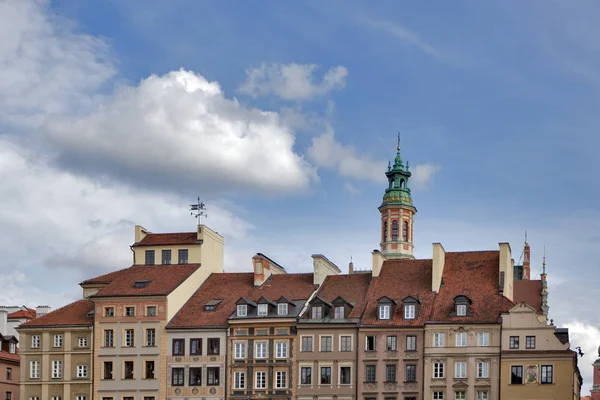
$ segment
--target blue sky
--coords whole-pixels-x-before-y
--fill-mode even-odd
[[[322,253],[343,267],[352,256],[358,268],[367,268],[379,237],[378,210],[385,183],[385,165],[394,158],[397,132],[402,134],[403,158],[409,160],[415,173],[411,186],[416,207],[415,240],[417,257],[430,257],[432,242],[442,242],[447,250],[496,249],[498,242],[509,241],[518,261],[527,229],[536,273],[547,246],[551,315],[559,325],[571,327],[572,342],[588,352],[580,362],[587,389],[591,383],[589,364],[600,339],[595,303],[599,300],[588,283],[598,279],[599,256],[597,162],[600,94],[599,5],[594,2],[455,1],[451,3],[379,1],[376,5],[355,1],[260,2],[138,1],[53,1],[0,2],[0,71],[0,174],[2,178],[0,224],[7,229],[0,243],[7,262],[1,265],[0,302],[59,306],[79,296],[76,283],[87,277],[128,265],[134,223],[158,232],[194,229],[186,206],[199,195],[209,206],[208,224],[226,236],[228,270],[249,270],[252,253],[263,252],[295,271],[311,269],[311,253]]]

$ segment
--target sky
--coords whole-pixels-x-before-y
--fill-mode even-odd
[[[199,196],[209,209],[205,223],[225,236],[226,271],[250,271],[252,254],[262,252],[296,273],[313,269],[311,254],[322,253],[345,270],[351,257],[357,269],[369,269],[372,250],[379,246],[379,207],[384,192],[386,164],[395,157],[397,134],[401,135],[403,160],[409,160],[413,174],[409,184],[415,206],[415,255],[430,259],[433,242],[441,242],[447,251],[498,249],[498,242],[510,242],[516,263],[520,260],[526,230],[532,249],[532,275],[539,275],[545,247],[549,285],[550,316],[556,325],[570,328],[572,348],[580,346],[586,354],[579,361],[586,393],[591,386],[591,368],[600,340],[600,318],[594,309],[600,298],[595,289],[600,263],[598,160],[600,113],[600,4],[592,1],[455,1],[451,3],[330,1],[280,2],[185,1],[71,0],[0,0],[0,252],[0,304],[51,305],[54,309],[81,297],[79,281],[130,265],[135,224],[156,232],[189,231],[196,228],[188,206]]]

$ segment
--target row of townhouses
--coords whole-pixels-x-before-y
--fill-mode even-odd
[[[411,173],[398,154],[386,173],[389,182],[381,206],[381,241],[379,250],[373,251],[371,269],[358,271],[351,263],[346,274],[323,255],[314,254],[312,273],[293,273],[260,252],[252,258],[252,271],[244,273],[223,272],[224,238],[202,224],[195,232],[156,234],[136,226],[132,266],[82,282],[83,299],[20,326],[21,400],[177,400],[270,399],[303,400],[416,400],[579,399],[581,381],[575,352],[570,349],[568,330],[555,327],[548,317],[545,263],[540,279],[530,279],[530,246],[525,242],[523,264],[515,267],[509,243],[501,243],[496,251],[446,252],[442,245],[435,242],[430,260],[413,258],[414,208],[408,183]]]

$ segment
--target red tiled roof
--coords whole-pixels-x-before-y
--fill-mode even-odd
[[[365,310],[361,320],[361,325],[366,326],[390,327],[403,326],[423,326],[430,316],[434,297],[431,287],[432,275],[432,260],[426,259],[424,260],[386,260],[383,264],[379,277],[372,278]],[[399,303],[391,320],[377,320],[377,299],[385,296]],[[420,303],[417,319],[412,320],[405,320],[403,316],[402,300],[408,296],[412,296],[418,299]]]
[[[542,280],[519,280],[514,282],[513,291],[513,297],[515,304],[523,301],[533,308],[538,312],[541,312],[542,300]]]
[[[307,300],[317,287],[313,282],[313,273],[300,273],[298,274],[274,274],[259,287],[254,288],[247,298],[252,301],[258,301],[260,297],[264,296],[271,300],[276,300],[283,296],[290,300]]]
[[[168,245],[191,244],[198,244],[197,233],[195,232],[182,232],[180,233],[148,233],[140,242],[135,244],[135,246],[151,246]]]
[[[92,297],[138,296],[155,296],[168,295],[199,268],[201,264],[176,264],[174,265],[135,265],[127,269],[121,271],[116,275],[112,277],[112,281]],[[134,284],[139,281],[149,281],[144,288],[134,288]]]
[[[17,354],[12,354],[6,351],[0,351],[0,360],[6,360],[12,362],[19,363],[20,361],[20,356],[18,355],[18,351],[17,349]]]
[[[326,277],[317,295],[322,299],[330,303],[338,297],[341,297],[345,300],[355,305],[347,318],[360,318],[365,306],[367,293],[371,279],[371,274],[357,274],[331,275]]]
[[[31,319],[36,318],[36,310],[31,309],[23,310],[22,309],[7,315],[9,320],[10,319]]]
[[[236,309],[236,303],[240,297],[246,297],[253,289],[254,277],[254,273],[212,273],[196,292],[170,321],[167,328],[190,328],[213,327],[223,327],[227,325],[227,321],[230,314]],[[214,311],[204,311],[204,305],[212,300],[221,300]]]
[[[22,328],[45,327],[54,326],[77,326],[82,325],[91,326],[93,323],[93,318],[87,314],[95,308],[92,302],[88,300],[79,300],[75,302],[51,312],[44,316],[32,320],[20,325],[19,329]]]
[[[477,251],[475,252],[446,252],[442,279],[443,283],[436,298],[432,315],[430,320],[434,322],[498,323],[501,312],[506,312],[515,304],[499,293],[499,251]],[[463,317],[450,317],[455,309],[454,297],[465,294],[472,302],[470,309],[472,315]]]
[[[112,272],[93,278],[84,281],[79,285],[94,284],[109,283],[120,276],[123,272],[127,271],[130,268],[127,268],[123,269]]]

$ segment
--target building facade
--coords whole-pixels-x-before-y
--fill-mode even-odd
[[[0,332],[0,398],[7,400],[19,400],[20,387],[19,383],[20,379],[20,357],[18,353],[18,340],[13,336],[3,335]]]
[[[44,316],[39,317],[21,325],[18,329],[21,339],[20,357],[21,355],[20,400],[87,400],[92,399],[92,379],[94,366],[92,356],[94,339],[93,330],[93,303],[88,300],[79,300]]]

